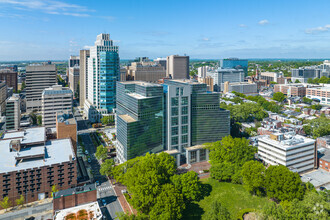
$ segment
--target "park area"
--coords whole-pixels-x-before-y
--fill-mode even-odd
[[[252,209],[260,210],[266,204],[271,201],[266,197],[252,196],[248,191],[244,189],[242,185],[225,182],[220,182],[216,180],[211,178],[201,180],[203,183],[205,191],[205,196],[201,201],[192,203],[185,210],[183,215],[183,219],[200,219],[205,211],[209,209],[213,201],[218,200],[223,206],[227,208],[231,215],[233,219],[238,219],[241,210]]]

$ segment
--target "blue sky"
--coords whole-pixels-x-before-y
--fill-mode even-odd
[[[186,54],[193,58],[212,58],[216,59],[228,57],[255,58],[330,58],[330,52],[330,0],[259,0],[225,0],[127,0],[74,0],[70,1],[60,0],[0,0],[0,60],[5,61],[13,60],[58,59],[67,59],[70,55],[79,54],[80,49],[94,44],[97,33],[110,33],[110,37],[120,46],[120,56],[122,60],[139,56],[147,56],[151,58],[162,57],[172,54]]]

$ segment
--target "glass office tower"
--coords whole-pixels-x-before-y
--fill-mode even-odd
[[[99,97],[100,109],[105,109],[109,112],[113,112],[112,111],[116,106],[116,82],[119,81],[120,73],[119,59],[119,55],[117,51],[103,51],[99,53],[100,60],[99,81]]]
[[[164,150],[163,145],[163,88],[161,85],[136,81],[128,81],[124,82],[117,82],[117,107],[116,111],[117,119],[117,138],[118,142],[117,147],[117,157],[120,163],[124,162],[135,157],[143,155],[148,152],[155,153]]]

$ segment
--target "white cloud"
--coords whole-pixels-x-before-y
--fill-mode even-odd
[[[89,50],[92,46],[85,45],[84,47],[83,45],[83,49]]]
[[[307,29],[305,31],[306,34],[313,34],[323,32],[329,31],[330,29],[330,24],[327,24],[327,25],[320,27],[313,28]]]
[[[240,27],[244,28],[248,26],[244,24],[240,24],[239,27]]]
[[[206,41],[210,41],[210,39],[208,38],[204,38],[201,40]]]
[[[257,23],[260,25],[265,25],[269,23],[270,22],[266,19],[262,20],[261,20]]]
[[[90,16],[85,12],[89,12],[92,10],[90,10],[86,7],[74,4],[71,4],[59,1],[45,0],[0,0],[0,4],[1,4],[14,7],[15,9],[26,10],[36,10],[41,11],[48,14],[63,15],[79,17],[85,17]]]

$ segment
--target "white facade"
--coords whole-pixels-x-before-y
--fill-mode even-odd
[[[296,135],[290,138],[284,136],[284,134],[273,134],[269,136],[261,137],[258,141],[258,154],[261,159],[268,164],[275,165],[283,165],[296,172],[301,173],[314,169],[315,156],[315,140],[301,136],[302,135]]]
[[[98,34],[94,46],[90,47],[90,56],[88,59],[88,72],[87,76],[88,80],[87,87],[87,98],[85,101],[84,108],[85,114],[92,123],[98,121],[99,117],[89,118],[91,111],[95,111],[91,114],[94,115],[98,113],[104,114],[108,114],[108,112],[100,109],[99,96],[100,92],[99,87],[100,60],[99,53],[103,51],[114,51],[118,52],[118,46],[114,46],[109,34]],[[86,109],[91,107],[93,105],[92,109]]]
[[[42,124],[47,128],[51,128],[56,127],[56,113],[62,111],[67,111],[72,112],[73,104],[72,105],[73,100],[73,96],[72,91],[68,88],[63,87],[60,85],[56,85],[49,88],[45,89],[42,94]]]
[[[224,83],[228,81],[229,83],[244,82],[244,80],[245,74],[243,69],[221,69],[219,68],[212,76],[214,79],[213,84],[214,82],[214,91],[219,91],[217,92],[223,91],[224,87]]]

